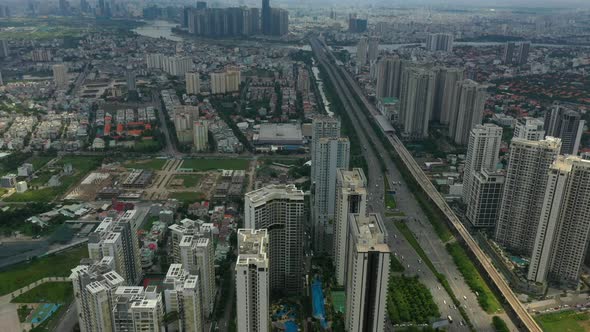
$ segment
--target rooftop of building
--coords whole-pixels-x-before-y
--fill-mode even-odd
[[[363,216],[356,214],[350,215],[352,216],[351,225],[351,232],[356,238],[356,246],[358,252],[367,252],[371,251],[390,252],[389,246],[386,244],[387,232],[384,227],[383,222],[380,215],[372,213],[367,216]]]
[[[298,190],[294,184],[279,184],[277,185],[270,185],[245,194],[246,200],[248,200],[254,204],[260,203],[261,204],[270,200],[279,199],[287,199],[297,201],[304,201],[304,194],[302,190]]]

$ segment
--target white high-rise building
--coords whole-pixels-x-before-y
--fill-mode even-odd
[[[53,73],[53,77],[55,85],[58,89],[66,89],[68,86],[69,80],[67,67],[63,64],[57,64],[52,66]]]
[[[193,129],[193,141],[194,149],[199,152],[208,151],[208,120],[200,120],[194,122]]]
[[[377,98],[382,98],[393,97],[398,98],[400,97],[402,70],[405,62],[397,56],[387,57],[381,59],[377,64],[377,71],[376,94]]]
[[[313,245],[316,252],[331,253],[331,247],[325,243],[325,227],[330,217],[329,213],[330,206],[334,207],[335,197],[335,188],[336,170],[339,168],[347,169],[349,160],[348,155],[337,156],[330,161],[331,155],[326,155],[326,143],[325,139],[332,139],[337,140],[340,136],[340,120],[329,117],[320,117],[314,119],[312,125],[311,157],[312,161],[311,169],[312,187],[312,221]],[[341,149],[345,148],[345,141],[340,144]]]
[[[166,313],[177,312],[179,316],[179,320],[173,327],[172,323],[168,325],[168,331],[189,331],[204,332],[204,324],[202,306],[201,289],[198,276],[189,274],[188,271],[183,268],[182,264],[171,264],[168,271],[162,286]]]
[[[543,204],[528,273],[528,279],[540,283],[550,282],[562,286],[577,288],[581,269],[589,242],[590,232],[590,160],[585,160],[575,156],[559,156],[549,169],[549,178],[544,193]]]
[[[245,228],[252,229],[268,229],[269,245],[268,255],[270,262],[270,285],[271,289],[297,295],[302,289],[303,257],[303,234],[305,213],[304,200],[304,193],[292,185],[270,185],[245,194]]]
[[[269,320],[270,300],[269,277],[269,263],[268,252],[269,238],[266,229],[255,230],[251,229],[240,229],[238,232],[238,256],[236,264],[236,283],[237,305],[236,309],[237,313],[237,330],[240,332],[268,332],[270,324]]]
[[[161,54],[149,54],[146,56],[146,60],[147,68],[150,69],[162,69],[163,63],[165,56]]]
[[[468,143],[469,135],[470,130],[476,125],[481,124],[486,100],[487,96],[486,87],[471,80],[463,80],[456,83],[449,116],[449,136],[453,139],[456,144],[464,145]]]
[[[436,51],[453,52],[453,42],[454,38],[452,34],[442,33],[435,33],[427,35],[426,44],[426,49],[430,51]]]
[[[149,286],[145,289],[140,286],[134,286],[130,287],[118,287],[115,292],[116,301],[112,313],[114,319],[112,331],[117,332],[139,331],[162,332],[166,330],[163,323],[164,313],[164,307],[161,293],[158,291],[156,286]]]
[[[223,94],[227,92],[226,85],[226,74],[223,72],[214,72],[210,74],[210,81],[211,93],[214,94]]]
[[[80,265],[71,270],[70,280],[72,281],[74,298],[76,302],[79,324],[81,332],[112,331],[113,319],[111,313],[114,303],[114,290],[120,286],[125,285],[125,280],[113,270],[113,264],[112,257],[106,257],[98,262],[91,265]]]
[[[180,57],[172,56],[170,57],[166,57],[162,58],[162,65],[161,69],[165,72],[173,76],[184,76],[193,69],[193,62],[191,58],[187,57]]]
[[[370,214],[366,216],[351,214],[350,219],[347,261],[348,260],[346,284],[346,330],[352,332],[380,332],[385,331],[385,317],[387,301],[390,259],[390,249],[387,243],[387,234],[381,217],[376,214]]]
[[[317,171],[315,174],[317,176],[314,182],[313,205],[313,209],[314,221],[313,225],[314,239],[314,247],[318,253],[326,253],[330,256],[333,252],[335,207],[336,201],[336,173],[338,169],[348,169],[350,154],[350,143],[348,138],[320,138],[316,146],[315,154],[312,162]]]
[[[133,224],[133,219],[124,217],[132,215],[137,210],[130,210],[125,214],[115,221],[111,218],[105,218],[94,231],[89,236],[88,243],[89,257],[95,260],[99,260],[104,257],[113,257],[114,261],[114,270],[122,276],[128,284],[135,284],[139,283],[143,275],[141,264],[139,245],[136,229]]]
[[[197,95],[201,93],[200,88],[201,90],[200,83],[200,74],[197,72],[189,72],[185,74],[186,86],[186,88],[187,94],[191,95]]]
[[[561,145],[560,139],[548,136],[545,140],[537,141],[530,141],[516,138],[512,139],[501,207],[495,234],[495,241],[512,253],[529,257],[532,251],[535,239],[532,234],[536,234],[542,210],[544,195],[547,184],[549,168],[558,156]]]
[[[400,98],[401,104],[399,121],[403,128],[402,133],[402,137],[409,139],[422,139],[428,137],[429,122],[434,108],[434,102],[436,83],[436,74],[432,71],[428,69],[412,67],[404,68],[402,74],[402,80]]]
[[[523,139],[536,141],[544,139],[545,136],[544,123],[542,120],[530,117],[525,117],[517,122],[515,127],[513,137]]]
[[[357,67],[361,67],[365,65],[366,65],[368,57],[369,47],[368,37],[362,37],[359,41],[357,48],[356,61],[357,59]]]
[[[493,124],[476,125],[471,131],[466,155],[463,179],[463,200],[466,204],[472,192],[471,185],[473,176],[483,170],[494,172],[499,161],[499,153],[501,145],[502,132],[502,128]]]
[[[226,84],[226,92],[235,92],[239,91],[239,87],[241,79],[241,74],[240,70],[236,68],[234,68],[226,70],[225,74]]]
[[[362,168],[356,168],[351,171],[338,169],[337,172],[337,182],[335,227],[335,236],[333,250],[334,263],[337,283],[342,286],[346,284],[347,250],[349,227],[349,214],[357,214],[361,216],[366,216],[367,191],[366,189],[367,181]]]
[[[198,275],[200,280],[202,293],[202,310],[205,317],[209,317],[213,310],[216,292],[214,264],[215,258],[213,244],[209,238],[205,237],[198,237],[194,235],[186,235],[182,237],[179,246],[182,266],[192,275]]]

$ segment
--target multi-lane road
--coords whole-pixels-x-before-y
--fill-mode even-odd
[[[406,163],[413,162],[413,167],[409,167],[421,185],[426,186],[425,181],[436,193],[426,190],[429,195],[437,195],[444,202],[420,168],[394,135],[389,136],[391,146],[385,147],[370,123],[369,117],[376,115],[377,111],[366,99],[356,81],[344,70],[336,66],[329,60],[333,57],[328,49],[318,40],[314,38],[311,42],[316,58],[322,63],[336,89],[338,96],[342,101],[346,112],[352,120],[362,145],[368,147],[367,152],[380,154],[385,164],[387,178],[391,185],[395,182],[402,182],[398,189],[399,207],[411,218],[416,218],[417,222],[408,222],[410,229],[414,232],[423,248],[432,255],[432,259],[438,271],[446,275],[456,296],[461,298],[465,296],[470,304],[465,303],[469,317],[477,330],[490,330],[491,316],[484,312],[476,303],[476,296],[469,288],[454,265],[452,259],[428,222],[419,222],[427,219],[412,195],[407,189],[400,174],[387,152],[392,146]],[[522,306],[495,269],[490,265],[491,270],[485,269],[496,286],[508,301],[513,312],[515,312],[523,328],[534,331],[540,330],[538,326]],[[469,250],[476,250],[475,256],[482,259],[485,265],[490,263],[478,247],[474,249]],[[383,212],[383,206],[379,203],[371,203],[374,212]],[[461,239],[467,237],[473,241],[469,234],[460,232]],[[506,315],[502,315],[511,327],[515,328]],[[363,105],[358,105],[355,95],[361,98]],[[455,214],[447,207],[445,214]],[[462,226],[456,217],[458,224],[455,228]],[[371,183],[371,191],[376,187]],[[369,174],[374,167],[370,166]],[[370,180],[376,176],[369,176]]]

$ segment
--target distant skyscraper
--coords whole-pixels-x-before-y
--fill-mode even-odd
[[[126,76],[127,85],[128,91],[135,91],[137,90],[136,81],[136,77],[132,67],[127,67]]]
[[[245,194],[245,227],[249,229],[268,229],[269,247],[268,253],[270,262],[270,289],[289,294],[299,294],[302,288],[303,258],[303,236],[305,212],[304,205],[304,194],[293,185],[270,185]]]
[[[239,69],[237,68],[230,68],[225,71],[226,86],[226,92],[235,92],[239,91],[239,87],[241,79],[241,74]]]
[[[504,64],[511,64],[513,63],[514,55],[515,48],[516,46],[514,42],[507,42],[505,45],[503,56],[503,60],[502,58]]]
[[[357,46],[357,53],[356,55],[357,67],[360,67],[366,65],[368,57],[369,46],[367,37],[362,37],[359,41],[358,45]]]
[[[518,138],[535,141],[541,140],[545,138],[544,123],[542,120],[530,117],[524,117],[526,118],[519,119],[514,129],[513,137]]]
[[[350,13],[348,22],[349,26],[348,27],[348,31],[352,33],[363,33],[367,31],[368,22],[367,19],[365,19],[357,18],[357,14],[351,14]]]
[[[499,153],[501,145],[502,132],[502,128],[493,124],[476,125],[470,132],[470,135],[465,162],[463,181],[463,202],[468,203],[472,190],[471,185],[473,180],[473,176],[484,170],[491,172],[495,171],[499,160]]]
[[[421,68],[410,67],[403,70],[400,98],[401,104],[399,121],[403,128],[402,133],[402,137],[409,139],[425,139],[428,135],[429,123],[434,106],[434,100],[436,84],[436,74],[430,70]]]
[[[6,40],[0,40],[0,58],[7,58],[9,55],[8,41]]]
[[[452,111],[451,110],[457,82],[463,80],[463,69],[455,68],[440,68],[437,73],[437,90],[435,98],[435,106],[432,119],[438,121],[442,124],[449,124]]]
[[[469,135],[470,130],[476,125],[481,124],[487,96],[486,87],[471,80],[464,80],[456,83],[449,116],[449,135],[456,144],[464,145],[468,143]]]
[[[238,232],[238,258],[236,264],[236,290],[237,331],[242,332],[268,332],[270,323],[269,321],[270,301],[269,278],[269,263],[268,252],[269,238],[266,229],[255,230],[251,229],[240,229]]]
[[[192,95],[190,94],[195,95],[200,94],[200,75],[198,72],[196,73],[189,72],[185,74],[186,86],[186,88],[187,94]]]
[[[426,41],[426,49],[430,51],[436,51],[453,52],[453,40],[454,39],[452,34],[440,33],[433,34],[428,34]]]
[[[335,235],[333,253],[337,284],[345,286],[346,282],[347,252],[347,248],[349,229],[349,214],[357,214],[362,217],[366,216],[367,192],[366,188],[367,182],[362,168],[356,168],[351,171],[338,169],[337,172],[337,183],[335,228]]]
[[[374,62],[372,61],[378,60],[377,59],[379,55],[379,41],[380,41],[378,37],[370,37],[368,43],[368,54],[367,59],[369,63]]]
[[[401,87],[401,80],[404,63],[397,55],[393,57],[387,57],[380,60],[377,65],[377,81],[376,94],[377,98],[383,98],[392,97],[399,98]]]
[[[53,65],[52,70],[53,68],[53,74],[54,82],[57,88],[60,89],[66,89],[68,86],[69,82],[68,75],[68,71],[66,66],[62,64],[56,64],[58,65]]]
[[[528,273],[529,280],[541,283],[548,281],[563,286],[574,288],[578,287],[581,268],[589,241],[590,231],[590,161],[574,156],[559,156],[549,170],[549,178],[544,193],[544,199]]]
[[[582,120],[580,113],[556,102],[551,109],[547,110],[545,117],[545,121],[544,126],[547,136],[551,136],[560,138],[562,142],[560,154],[566,154],[577,155],[585,123],[585,120]]]
[[[207,151],[208,147],[208,120],[200,120],[194,122],[193,129],[194,136],[193,140],[193,144],[196,151],[201,152]]]
[[[357,214],[352,214],[350,220],[348,246],[348,261],[346,289],[346,330],[352,332],[378,332],[385,331],[385,315],[387,302],[390,256],[390,249],[387,244],[387,233],[380,215],[374,214],[367,216],[361,216]]]
[[[198,10],[202,9],[206,9],[207,7],[207,2],[205,1],[197,1],[196,5],[196,9]]]
[[[514,138],[511,145],[509,157],[508,167],[498,222],[495,233],[495,241],[513,254],[530,256],[533,248],[534,238],[540,218],[543,204],[544,193],[547,185],[549,168],[559,154],[561,143],[558,138],[548,137],[544,140],[538,141],[530,141]]]
[[[278,8],[271,8],[271,34],[275,36],[282,36],[288,33],[288,28],[289,22],[288,11]]]
[[[3,86],[4,84],[2,76],[2,74],[0,71],[0,86]]]
[[[262,0],[261,20],[262,24],[262,33],[265,35],[270,35],[272,31],[272,16],[270,4],[270,0]]]
[[[211,93],[214,94],[223,94],[227,92],[226,85],[226,76],[225,72],[214,72],[210,73],[210,81]]]
[[[517,63],[521,65],[525,64],[528,62],[528,58],[530,49],[530,42],[521,42],[518,47],[518,54]]]

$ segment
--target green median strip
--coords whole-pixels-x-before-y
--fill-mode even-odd
[[[396,228],[401,232],[404,237],[408,242],[414,249],[432,272],[448,294],[464,319],[467,325],[471,331],[476,331],[466,312],[464,308],[462,307],[460,302],[455,295],[446,278],[443,274],[439,273],[432,262],[421,247],[417,240],[411,231],[404,222],[395,222]]]

